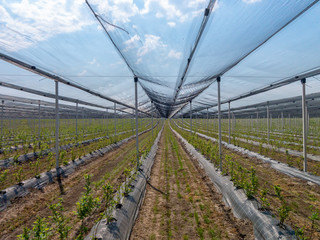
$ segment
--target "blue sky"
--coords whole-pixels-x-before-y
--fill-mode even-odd
[[[83,0],[58,0],[54,1],[44,0],[0,0],[0,52],[7,54],[108,96],[133,105],[134,94],[133,75],[88,7]],[[154,94],[172,98],[177,80],[181,77],[181,71],[184,67],[203,18],[204,9],[208,6],[209,1],[205,0],[138,0],[89,0],[94,10],[106,21],[124,29],[116,28],[107,23],[103,24],[135,73],[148,81],[140,80],[143,86]],[[185,84],[193,83],[217,74],[234,63],[266,39],[284,24],[309,5],[313,1],[291,0],[217,0],[213,9],[208,24],[195,55],[188,73]],[[320,22],[320,7],[318,3],[293,22],[223,76],[222,95],[224,99],[235,96],[255,88],[320,66]],[[3,81],[54,93],[53,82],[0,61],[0,76]],[[61,94],[106,105],[112,104],[69,87],[61,86]],[[196,99],[200,105],[203,98],[215,100],[216,85],[213,84]],[[280,98],[301,93],[293,83],[286,96],[270,92],[270,98]],[[261,99],[252,97],[246,101],[239,101],[238,105],[251,104]],[[311,81],[311,92],[319,91],[319,81]],[[140,100],[145,102],[148,98],[140,86]],[[14,91],[0,88],[0,93],[19,94]],[[181,96],[189,94],[188,90],[182,90]]]

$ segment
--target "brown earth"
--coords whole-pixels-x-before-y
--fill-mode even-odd
[[[85,183],[83,175],[88,174],[92,174],[91,180],[96,182],[102,180],[111,183],[115,189],[124,179],[123,172],[124,168],[130,165],[131,156],[135,154],[135,140],[130,140],[129,142],[101,157],[97,157],[86,164],[79,167],[79,169],[67,178],[63,179],[63,183],[65,194],[60,196],[58,184],[54,183],[46,186],[40,191],[34,190],[28,195],[15,201],[4,211],[0,213],[0,239],[16,239],[17,235],[22,233],[24,227],[31,227],[37,216],[47,217],[51,214],[48,205],[57,202],[58,198],[63,198],[63,205],[65,209],[65,215],[70,217],[69,225],[73,227],[69,235],[70,239],[74,239],[76,234],[80,227],[80,222],[74,213],[76,210],[76,203],[82,194]],[[96,211],[85,223],[89,230],[92,226],[99,215],[99,211]],[[150,133],[144,133],[139,139],[142,150],[147,143]],[[95,195],[99,195],[99,191],[94,189]]]
[[[174,136],[167,126],[160,140],[160,144],[152,171],[150,183],[147,187],[146,197],[140,211],[131,235],[131,239],[254,239],[252,224],[245,220],[241,220],[234,217],[230,209],[224,203],[221,196],[199,166],[196,160],[189,156]]]

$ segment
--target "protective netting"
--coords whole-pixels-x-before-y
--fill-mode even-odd
[[[226,102],[250,92],[280,81],[295,82],[294,77],[303,74],[310,77],[319,72],[320,62],[317,52],[320,52],[319,29],[314,27],[319,24],[320,5],[318,1],[304,0],[277,1],[237,0],[228,1],[224,0],[172,1],[139,0],[113,1],[92,0],[66,1],[61,0],[48,3],[44,0],[28,1],[3,1],[0,8],[0,53],[9,56],[75,84],[109,97],[111,102],[67,85],[60,84],[60,94],[112,107],[112,99],[127,105],[122,108],[130,113],[134,98],[134,76],[139,77],[139,109],[146,112],[154,111],[150,103],[151,99],[160,115],[170,117],[191,100],[203,110],[214,105],[216,91],[215,78],[221,76],[221,99]],[[35,88],[52,93],[54,92],[54,84],[52,80],[1,62],[0,80],[21,86]],[[236,106],[247,105],[261,99],[252,97],[246,101],[236,100]],[[275,94],[265,95],[270,100],[280,97]],[[0,93],[16,92],[7,88]],[[288,92],[280,96],[287,97]]]

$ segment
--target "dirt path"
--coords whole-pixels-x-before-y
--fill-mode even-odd
[[[254,239],[252,225],[247,221],[236,219],[229,208],[225,206],[220,195],[198,165],[184,150],[167,125],[161,138],[159,147],[151,176],[150,183],[147,187],[147,191],[145,199],[132,233],[130,239]]]
[[[76,203],[82,194],[85,183],[83,176],[86,174],[92,174],[92,181],[98,181],[102,179],[111,183],[115,186],[119,185],[123,180],[123,169],[130,164],[130,155],[135,155],[135,140],[131,140],[119,148],[101,157],[95,159],[82,166],[74,173],[62,181],[65,189],[65,194],[61,196],[59,193],[59,189],[57,184],[52,184],[45,187],[42,192],[35,190],[29,195],[14,202],[5,211],[0,213],[0,230],[1,234],[0,239],[16,239],[17,235],[22,233],[23,228],[27,226],[30,227],[36,219],[37,216],[46,217],[50,215],[48,205],[57,201],[58,198],[63,198],[63,201],[66,215],[72,219],[69,225],[73,226],[70,236],[70,239],[74,239],[76,233],[80,226],[80,223],[73,212],[76,210]],[[147,136],[151,133],[147,133],[139,137],[142,149],[148,140]],[[99,213],[95,213],[91,220],[87,220],[87,227],[92,227],[94,220]]]

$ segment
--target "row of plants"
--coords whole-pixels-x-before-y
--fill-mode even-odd
[[[54,168],[55,164],[55,153],[51,152],[47,154],[43,154],[46,148],[45,145],[41,145],[41,149],[40,154],[36,155],[33,161],[26,162],[22,164],[18,162],[14,162],[14,164],[7,169],[0,169],[0,189],[4,189],[15,184],[19,185],[23,185],[23,180],[33,177],[39,178],[40,174],[45,171],[50,172]],[[87,154],[92,154],[94,150],[100,149],[111,144],[129,137],[132,136],[132,132],[130,131],[123,134],[112,137],[107,138],[103,138],[98,141],[85,145],[80,146],[75,145],[67,150],[61,150],[59,153],[59,161],[61,165],[67,166],[70,161],[75,161],[76,159],[80,159]],[[146,152],[142,152],[142,154],[146,155]],[[141,129],[145,130],[146,126]],[[155,128],[158,129],[159,127]]]
[[[41,145],[45,144],[49,147],[54,147],[54,131],[47,130],[41,133],[40,140],[37,134],[33,132],[33,135],[27,135],[28,130],[23,130],[13,135],[13,141],[4,140],[0,141],[0,159],[6,159],[15,155],[20,153],[20,155],[29,153],[31,149],[33,152],[40,151]],[[87,128],[83,129],[78,129],[78,134],[76,138],[75,133],[75,125],[70,127],[66,129],[60,130],[59,136],[60,144],[65,145],[83,141],[89,140],[93,138],[101,137],[112,134],[115,132],[114,125],[111,120],[108,120],[108,124],[105,123],[101,125],[94,124]],[[117,126],[117,133],[128,131],[132,130],[133,125],[132,125],[131,121],[126,121],[126,125],[122,124]],[[147,125],[152,122],[149,120],[145,120],[144,124],[140,124],[140,129],[144,128]],[[7,147],[2,148],[5,143]]]
[[[269,143],[267,140],[267,133],[258,131],[257,130],[251,131],[247,131],[243,130],[240,126],[236,126],[238,127],[232,131],[232,136],[236,138],[243,139],[247,141],[249,140],[261,143],[269,144],[276,148],[286,148],[299,151],[303,150],[302,140],[302,136],[296,137],[294,135],[284,134],[272,134],[272,131],[270,134]],[[308,152],[316,155],[320,155],[320,139],[318,140],[309,138],[307,146],[308,148]],[[198,130],[206,131],[207,127],[205,124],[201,123],[201,120],[193,120],[193,126]],[[216,133],[218,129],[211,126],[207,130],[211,133]],[[224,136],[228,135],[228,128],[224,133]],[[187,122],[187,126],[189,126],[188,124]]]
[[[270,140],[271,148],[265,147],[265,143],[266,145],[268,140],[264,139],[258,144],[252,144],[249,140],[249,138],[245,139],[246,140],[241,140],[234,135],[231,135],[231,143],[236,146],[238,146],[271,158],[287,164],[292,167],[296,167],[302,171],[303,169],[303,164],[304,160],[302,156],[295,156],[289,153],[287,148],[285,152],[280,150],[280,146],[279,142],[274,143],[274,142]],[[317,176],[320,176],[320,162],[308,159],[308,172]],[[218,139],[218,134],[212,130],[208,132],[202,128],[193,127],[194,132],[195,131]],[[222,141],[228,142],[228,135],[222,135]],[[184,128],[189,127],[188,125],[184,124]],[[180,121],[180,126],[182,126]]]
[[[310,224],[301,225],[301,222],[295,223],[294,217],[290,218],[290,223],[294,222],[295,234],[301,239],[312,239],[319,235],[320,228],[319,227],[320,220],[319,211],[319,200],[313,197],[309,200],[316,204],[310,204],[308,199],[304,199],[299,196],[294,196],[289,192],[283,190],[279,184],[272,184],[267,178],[262,178],[260,172],[257,173],[256,165],[248,159],[224,149],[223,164],[223,170],[221,174],[230,176],[230,180],[233,182],[235,187],[239,189],[243,189],[249,199],[257,198],[260,203],[262,211],[268,210],[274,213],[279,219],[279,225],[283,227],[285,222],[290,216],[291,213],[296,216],[297,215]],[[195,134],[179,129],[173,124],[174,129],[179,132],[182,136],[210,161],[216,166],[220,166],[220,161],[218,153],[218,145]],[[269,170],[264,170],[269,174],[274,174]],[[242,164],[246,162],[246,167]],[[308,211],[308,215],[304,214]],[[301,205],[303,201],[303,206]]]
[[[76,211],[73,212],[73,216],[77,218],[77,221],[81,223],[79,229],[77,229],[75,239],[81,240],[88,234],[89,230],[88,226],[93,226],[88,222],[92,221],[91,217],[94,217],[94,223],[98,223],[103,219],[105,219],[106,225],[115,220],[112,214],[114,210],[121,207],[121,200],[123,197],[127,197],[132,190],[132,183],[137,174],[136,170],[136,161],[135,150],[128,152],[125,158],[129,164],[123,169],[121,169],[124,180],[123,184],[113,185],[105,179],[111,176],[107,175],[97,182],[92,182],[92,175],[86,174],[84,176],[85,183],[84,190],[79,200],[75,203],[76,207]],[[71,220],[70,217],[67,217],[64,212],[63,199],[59,198],[57,203],[50,204],[48,207],[51,211],[51,215],[47,217],[42,217],[38,216],[36,220],[31,227],[25,227],[22,234],[16,237],[21,240],[34,239],[59,239],[61,240],[70,239],[70,232],[74,226],[70,224]],[[150,132],[148,133],[148,137],[142,140],[139,154],[143,159],[150,150],[156,137],[158,130],[156,130],[153,139]],[[95,240],[95,231],[93,237]]]

